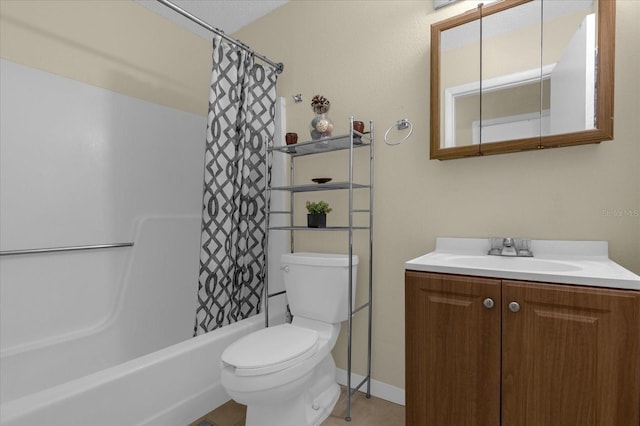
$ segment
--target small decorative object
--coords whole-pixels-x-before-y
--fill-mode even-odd
[[[326,228],[326,214],[332,211],[332,209],[327,202],[323,201],[315,202],[306,201],[306,207],[309,212],[307,216],[308,227],[313,228]]]
[[[330,107],[330,101],[322,95],[317,95],[312,98],[311,107],[316,115],[311,122],[311,138],[315,140],[331,136],[334,126],[330,119],[326,115]]]
[[[333,178],[324,177],[322,178],[312,178],[311,180],[316,183],[321,184],[323,184],[331,181],[332,179]]]
[[[353,142],[355,145],[359,145],[362,143],[361,136],[364,132],[364,122],[360,121],[353,121],[353,130],[355,131],[353,134]]]
[[[286,133],[285,138],[286,144],[289,145],[296,144],[298,139],[298,137],[297,133]]]
[[[297,133],[286,133],[285,138],[286,145],[293,145],[297,143],[298,137]],[[291,147],[292,148],[287,148],[287,152],[290,153],[296,153],[296,152],[295,148]]]

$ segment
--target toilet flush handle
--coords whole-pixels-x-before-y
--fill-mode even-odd
[[[289,267],[288,265],[284,265],[280,267],[280,271],[281,270],[287,273],[289,272]]]

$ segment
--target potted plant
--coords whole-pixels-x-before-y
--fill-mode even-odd
[[[306,206],[308,213],[307,217],[308,227],[313,228],[326,228],[326,214],[332,211],[332,209],[327,202],[323,201],[315,202],[306,201]]]

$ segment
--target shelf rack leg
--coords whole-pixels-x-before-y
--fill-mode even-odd
[[[263,292],[265,323],[265,328],[269,326],[269,294],[268,271],[268,267],[269,261],[268,254],[270,211],[270,199],[271,193],[270,188],[269,173],[270,161],[272,157],[268,150],[268,144],[265,142],[264,159],[265,168],[264,173],[265,184],[264,193],[264,198],[265,202],[264,209],[265,216],[264,221],[264,244],[263,249],[264,253],[263,282]]]
[[[374,126],[373,121],[370,121],[370,145],[369,149],[370,159],[369,170],[370,174],[369,179],[370,188],[369,195],[369,277],[368,300],[368,329],[367,368],[367,388],[366,397],[371,399],[371,367],[372,345],[372,317],[373,299],[372,295],[373,285],[373,233],[374,225],[373,221],[374,195]]]
[[[294,218],[294,193],[290,191],[290,213],[291,211],[290,220],[290,226],[293,227],[294,223],[293,224]],[[290,174],[289,181],[293,185],[295,181],[294,170],[294,158],[293,155],[290,159]],[[294,251],[294,231],[290,229],[290,252],[293,253]]]
[[[352,289],[354,284],[352,271],[353,239],[353,141],[353,124],[354,118],[352,115],[349,120],[350,137],[349,158],[349,245],[348,249],[349,269],[348,304],[349,313],[348,318],[348,343],[347,366],[347,398],[346,415],[345,420],[351,422],[351,404],[352,388],[351,383],[352,361],[352,340],[353,318],[353,294]]]

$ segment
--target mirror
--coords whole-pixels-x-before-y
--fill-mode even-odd
[[[480,19],[475,19],[442,32],[441,37],[442,52],[440,58],[440,81],[445,90],[445,95],[441,97],[440,104],[441,111],[448,112],[443,117],[443,123],[440,134],[444,147],[466,146],[472,144],[472,123],[479,122],[480,116],[479,78],[481,45],[480,40]]]
[[[431,26],[431,159],[445,159],[602,142],[613,138],[613,86],[615,2],[611,0],[509,0],[482,6]]]
[[[481,101],[481,113],[480,122],[474,124],[474,140],[483,145],[491,143],[513,140],[521,140],[520,144],[536,148],[541,133],[542,69],[541,55],[542,51],[541,37],[542,29],[542,0],[536,0],[493,13],[482,12],[482,34],[481,53],[482,61],[480,90],[478,94]]]

